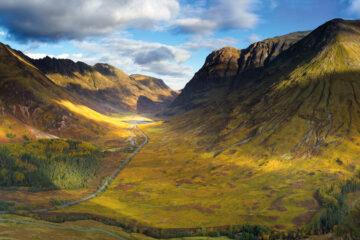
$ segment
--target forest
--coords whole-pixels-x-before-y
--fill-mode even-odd
[[[19,144],[9,144],[0,146],[0,187],[4,188],[15,187],[28,187],[32,190],[72,189],[82,187],[86,187],[97,174],[101,165],[100,163],[102,154],[99,148],[91,143],[61,139],[42,139],[35,141],[29,141]]]
[[[360,172],[351,178],[333,182],[322,185],[318,190],[316,194],[316,197],[322,208],[321,212],[315,218],[311,226],[310,234],[322,234],[330,232],[334,232],[338,236],[344,239],[360,239],[360,203],[358,203],[352,208],[346,203],[346,195],[360,190]]]

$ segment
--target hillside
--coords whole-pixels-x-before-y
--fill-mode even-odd
[[[41,137],[68,137],[83,140],[95,139],[109,132],[109,128],[90,113],[98,114],[138,112],[154,113],[169,105],[178,93],[170,89],[162,80],[146,76],[138,75],[129,76],[119,69],[107,64],[98,64],[91,66],[81,62],[76,63],[67,59],[44,58],[36,60],[28,57],[21,52],[13,49],[9,46],[0,43],[0,113],[3,117],[0,123],[0,142],[23,142],[23,135],[34,138]]]
[[[34,136],[38,134],[43,136],[47,134],[41,132],[40,130],[56,135],[63,136],[75,133],[82,133],[82,138],[93,137],[103,128],[94,122],[75,115],[59,104],[59,101],[67,100],[77,103],[76,99],[71,96],[69,92],[58,86],[49,79],[34,66],[18,54],[8,46],[0,44],[0,105],[2,110],[1,129],[9,138],[14,131],[22,134],[17,138],[22,139],[22,135],[29,135]]]
[[[121,70],[111,65],[99,63],[92,66],[86,64],[82,62],[74,62],[68,59],[59,59],[47,57],[41,59],[27,59],[50,79],[59,86],[63,87],[70,91],[77,99],[79,99],[93,109],[103,113],[123,111],[128,112],[149,112],[158,111],[169,105],[174,99],[178,93],[169,88],[162,80],[147,76],[135,75],[129,76]],[[144,98],[148,100],[147,105],[142,104]]]

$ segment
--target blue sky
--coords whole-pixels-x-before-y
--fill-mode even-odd
[[[92,64],[99,62],[109,63],[123,70],[128,74],[141,73],[161,78],[173,89],[182,89],[204,62],[206,57],[211,51],[226,46],[245,48],[256,41],[301,30],[311,30],[334,18],[357,19],[360,15],[360,0],[35,0],[34,0],[0,0],[0,41],[35,58],[41,58],[47,55],[60,58],[67,58]]]

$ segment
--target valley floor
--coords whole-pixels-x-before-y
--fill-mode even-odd
[[[306,161],[289,166],[284,164],[265,170],[248,160],[233,156],[229,153],[214,158],[213,153],[208,153],[200,150],[192,143],[194,139],[182,139],[164,125],[159,123],[142,127],[150,140],[149,144],[142,150],[114,181],[108,189],[100,196],[84,203],[64,209],[58,211],[69,213],[88,213],[99,214],[111,218],[129,218],[152,226],[166,228],[185,228],[208,227],[242,224],[264,224],[280,230],[297,228],[309,222],[319,209],[319,205],[313,197],[317,185],[325,178],[324,174],[316,174],[312,175],[303,170],[312,163]],[[282,171],[285,167],[289,171]]]
[[[342,177],[345,172],[342,167],[325,165],[321,159],[317,159],[317,168],[312,167],[314,159],[301,158],[291,161],[270,159],[264,166],[236,146],[228,149],[218,156],[214,156],[214,152],[205,150],[190,133],[176,130],[163,121],[139,126],[149,138],[149,142],[132,160],[100,195],[73,206],[68,206],[61,209],[44,213],[46,220],[63,215],[72,218],[88,214],[118,221],[125,224],[132,223],[158,228],[166,228],[196,229],[245,224],[264,225],[282,231],[299,228],[311,222],[321,208],[313,195],[324,182],[331,182]],[[131,153],[111,151],[110,155],[103,159],[103,168],[101,173],[88,189],[84,189],[35,192],[10,190],[0,190],[0,201],[15,202],[19,208],[29,207],[36,209],[54,206],[54,198],[62,201],[79,200],[94,193],[107,176],[111,176],[115,170]],[[66,226],[77,226],[82,222],[67,222]],[[90,236],[104,233],[95,233],[81,232],[80,234]],[[139,145],[144,139],[136,137],[135,144]],[[132,124],[128,123],[121,131],[126,132]],[[18,225],[13,222],[3,222],[2,226],[9,225]],[[359,199],[355,193],[350,196],[355,202]],[[36,226],[53,232],[48,226]],[[125,139],[132,138],[130,133]],[[107,149],[115,149],[113,145]],[[71,231],[64,229],[60,232]],[[106,148],[106,143],[102,143]]]

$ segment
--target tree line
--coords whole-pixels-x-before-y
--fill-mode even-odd
[[[82,187],[86,187],[89,183],[96,175],[100,166],[101,156],[101,151],[95,146],[86,142],[58,139],[42,139],[44,140],[29,141],[19,144],[8,144],[0,147],[0,187],[10,187],[19,186],[30,187],[34,190],[55,189],[65,189]]]
[[[321,186],[316,193],[316,197],[323,209],[313,221],[310,230],[310,234],[323,234],[333,232],[338,236],[347,239],[360,239],[360,203],[352,209],[348,205],[346,201],[346,195],[353,192],[360,191],[360,173],[352,178],[338,181]]]

